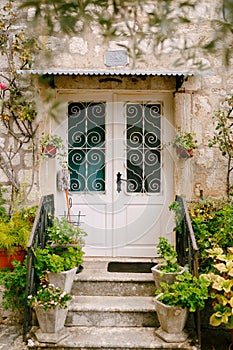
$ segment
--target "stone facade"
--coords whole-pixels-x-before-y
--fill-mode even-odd
[[[175,75],[166,75],[166,72],[177,71],[181,72],[193,71],[193,60],[186,60],[180,68],[173,65],[177,55],[177,51],[171,49],[168,42],[154,55],[151,46],[147,47],[144,61],[132,61],[129,57],[124,62],[125,52],[117,45],[122,44],[126,45],[131,44],[127,39],[105,42],[94,24],[90,24],[81,34],[68,36],[60,34],[58,29],[56,35],[48,37],[41,29],[39,39],[45,48],[36,59],[33,69],[44,72],[55,71],[53,88],[46,86],[40,87],[41,98],[49,91],[53,91],[54,97],[60,90],[69,92],[70,90],[87,91],[111,90],[116,91],[131,91],[169,92],[173,94],[174,129],[178,126],[196,134],[199,148],[195,151],[193,159],[181,160],[174,154],[174,175],[175,185],[174,194],[183,194],[188,198],[198,198],[202,189],[205,196],[213,196],[218,197],[225,194],[226,163],[217,148],[208,148],[208,141],[213,134],[214,124],[212,117],[227,94],[231,93],[233,76],[231,66],[227,68],[223,65],[221,53],[215,56],[206,55],[202,61],[208,66],[203,73],[194,72],[177,90]],[[182,46],[182,38],[186,36],[187,42],[192,43],[201,37],[205,39],[211,36],[212,32],[209,25],[210,20],[216,18],[219,10],[220,2],[210,0],[206,1],[200,1],[195,11],[190,9],[189,17],[194,20],[188,27],[184,25],[179,28],[178,46]],[[49,107],[41,99],[38,104],[40,108],[39,115],[41,122],[39,132],[53,131],[57,121],[49,120],[48,111]],[[20,175],[20,179],[25,179],[30,168],[30,155],[26,149],[22,155],[14,160],[16,168]],[[42,193],[38,172],[35,180],[33,198],[38,198]],[[11,140],[8,134],[1,128],[0,143],[9,148]],[[79,70],[94,70],[97,75],[80,75]],[[133,70],[145,72],[138,75],[133,73],[129,75],[119,74],[120,69],[129,73]],[[208,20],[199,23],[198,18],[204,13],[208,13]],[[29,9],[27,15],[28,25],[30,25],[32,15]],[[150,75],[149,71],[157,71],[163,74],[154,76]],[[61,74],[65,70],[74,71],[74,75]],[[5,176],[0,172],[2,184],[7,183]],[[102,75],[102,70],[108,70],[109,75]],[[1,68],[5,69],[4,61],[0,61]],[[111,57],[112,51],[121,51],[116,53]],[[36,82],[37,75],[33,76]],[[146,45],[146,40],[142,45]],[[123,58],[118,56],[123,54]],[[122,62],[123,66],[118,65]]]

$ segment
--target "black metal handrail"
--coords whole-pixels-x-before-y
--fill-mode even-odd
[[[179,209],[176,218],[176,252],[177,250],[179,264],[183,266],[188,266],[190,271],[194,276],[198,277],[198,260],[199,250],[196,241],[188,209],[185,199],[180,196],[176,196],[176,201],[179,205]],[[200,310],[198,309],[195,314],[196,329],[199,346],[201,346],[201,329],[200,314]]]
[[[27,307],[27,300],[28,296],[34,292],[35,288],[35,269],[34,264],[35,250],[38,248],[44,248],[46,241],[46,231],[47,227],[51,226],[54,215],[54,196],[52,193],[51,195],[43,196],[40,201],[31,233],[28,244],[27,251],[27,265],[26,288],[26,295],[24,309],[23,337],[25,341],[28,329],[31,324],[32,316],[31,308]]]
[[[180,196],[176,196],[176,202],[179,203],[179,214],[176,218],[176,248],[178,255],[179,263],[184,266],[187,265],[189,266],[189,270],[194,276],[198,277],[198,260],[199,250],[196,241],[188,210],[187,204],[184,198]]]

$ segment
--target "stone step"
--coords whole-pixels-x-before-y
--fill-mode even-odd
[[[153,301],[153,297],[149,297],[129,296],[125,297],[119,296],[75,296],[73,299],[69,307],[69,312],[66,321],[66,325],[71,326],[84,326],[115,327],[154,327],[159,325],[156,312],[155,311],[155,305]]]
[[[75,276],[72,291],[72,295],[98,295],[133,296],[154,296],[155,292],[155,285],[152,273],[125,273],[109,272],[103,269],[86,269],[85,266],[83,271]]]
[[[191,345],[189,341],[186,341],[182,343],[167,343],[163,341],[155,335],[155,327],[67,327],[68,331],[68,336],[56,344],[40,343],[33,339],[31,346],[34,350],[44,348],[42,349],[53,350],[57,348],[60,350],[71,350],[75,349],[86,350],[144,350],[155,349],[160,350],[164,349],[171,350],[176,350],[180,349],[187,350],[198,350],[197,346]]]

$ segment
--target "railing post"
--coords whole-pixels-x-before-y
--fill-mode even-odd
[[[196,277],[198,277],[198,256],[199,252],[196,241],[186,201],[181,196],[176,196],[176,202],[180,204],[180,212],[178,218],[179,222],[176,222],[176,244],[179,261],[183,266],[188,264],[190,272]],[[200,314],[200,310],[198,309],[195,314],[196,328],[197,336],[199,345],[201,348],[201,329]]]
[[[35,252],[38,247],[44,248],[46,241],[46,231],[47,227],[51,225],[54,214],[54,195],[53,194],[42,197],[40,201],[33,226],[29,240],[27,250],[27,265],[26,286],[24,308],[23,336],[24,342],[26,339],[26,335],[30,324],[32,315],[31,309],[27,305],[27,300],[28,296],[34,292],[35,286],[35,277],[34,260],[34,256]]]

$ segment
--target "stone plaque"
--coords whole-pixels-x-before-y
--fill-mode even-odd
[[[126,50],[114,50],[110,51],[106,51],[105,54],[105,65],[110,67],[117,66],[126,66],[128,63],[128,56]]]

